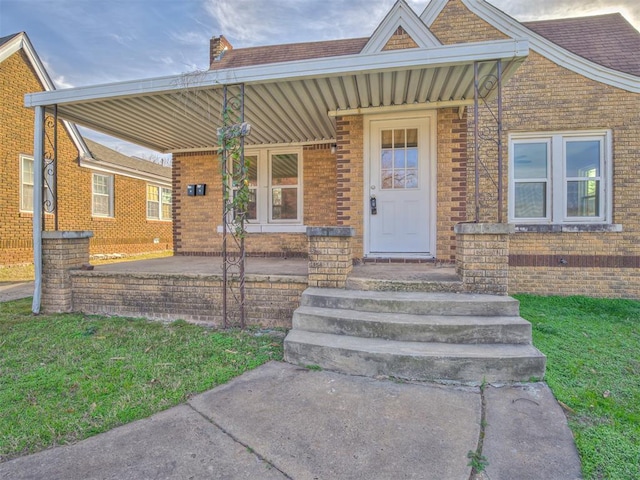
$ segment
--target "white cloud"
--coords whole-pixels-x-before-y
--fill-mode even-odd
[[[557,18],[575,17],[618,12],[622,13],[636,28],[640,28],[640,3],[636,0],[620,0],[616,1],[606,0],[536,0],[535,4],[529,0],[491,0],[491,4],[522,21],[528,21]]]
[[[276,3],[268,0],[204,0],[204,8],[221,31],[213,32],[216,36],[222,34],[239,47],[283,43],[369,36],[393,5],[395,0],[385,0],[373,2],[369,0],[326,0],[322,2],[311,0],[283,0]],[[420,14],[426,5],[427,0],[409,2],[416,13]]]

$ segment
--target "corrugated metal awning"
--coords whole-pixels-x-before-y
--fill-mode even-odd
[[[222,86],[245,83],[245,120],[252,125],[251,135],[245,139],[248,144],[280,144],[330,142],[336,137],[333,116],[352,113],[364,113],[387,107],[404,108],[431,108],[471,104],[474,96],[474,62],[480,62],[481,77],[495,72],[498,59],[503,62],[504,78],[511,75],[528,54],[528,43],[524,40],[503,40],[497,41],[342,56],[222,70],[30,94],[25,96],[25,105],[29,107],[57,105],[58,116],[75,123],[162,152],[171,152],[217,148],[216,130],[221,124]]]

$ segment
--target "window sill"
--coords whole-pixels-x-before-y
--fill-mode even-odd
[[[114,219],[116,218],[112,217],[93,216],[92,217],[92,221],[103,222],[111,222],[116,220]]]
[[[247,233],[306,233],[306,226],[304,225],[273,224],[247,224],[246,229]],[[218,225],[217,230],[218,234],[223,232],[223,227]]]
[[[173,220],[165,219],[161,219],[147,218],[146,221],[150,223],[159,223],[157,222],[164,223],[171,223],[172,221]]]
[[[585,223],[581,224],[515,224],[515,233],[583,233],[622,232],[623,229],[621,224],[594,224]]]

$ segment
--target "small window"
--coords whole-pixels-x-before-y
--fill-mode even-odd
[[[611,221],[607,214],[611,200],[608,186],[610,165],[610,132],[566,132],[549,134],[513,134],[510,140],[510,197],[509,207],[510,221],[518,223],[600,223]]]
[[[172,210],[171,206],[172,202],[172,193],[170,188],[162,187],[154,185],[147,185],[147,219],[164,220],[171,220],[172,216]]]
[[[276,150],[261,150],[248,152],[244,157],[249,191],[249,195],[246,218],[250,223],[262,225],[271,224],[299,224],[302,220],[302,150],[278,149]],[[234,196],[238,186],[233,184]]]
[[[106,217],[113,217],[113,176],[94,173],[93,175],[92,198],[92,212],[93,216]]]
[[[33,201],[34,179],[34,162],[33,158],[22,156],[20,160],[21,162],[21,210],[27,212],[33,212]]]
[[[33,212],[34,188],[34,161],[33,157],[20,155],[20,177],[21,181],[20,188],[20,210],[24,212]],[[43,185],[43,198],[44,202],[52,206],[54,201],[52,191]],[[52,169],[46,169],[44,174],[46,175],[45,182],[52,187],[54,181]]]

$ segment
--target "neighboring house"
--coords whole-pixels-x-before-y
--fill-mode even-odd
[[[171,205],[171,168],[128,157],[87,139],[83,139],[74,125],[64,121],[59,121],[57,131],[57,203],[58,229],[63,230],[90,230],[94,232],[91,244],[91,253],[133,253],[172,249]],[[33,143],[34,116],[33,111],[24,107],[24,95],[28,92],[54,90],[54,86],[25,32],[0,38],[0,265],[24,263],[33,261],[32,235],[34,174]],[[52,157],[54,142],[53,116],[49,116],[44,149]],[[51,230],[56,227],[53,213],[46,213],[46,229]],[[52,202],[54,197],[50,191],[45,191],[44,198]],[[53,176],[49,170],[44,176],[51,181]]]
[[[252,255],[307,255],[306,227],[312,226],[348,226],[356,230],[352,246],[354,259],[434,259],[448,263],[456,260],[456,224],[475,221],[509,223],[516,229],[509,237],[508,293],[575,294],[628,297],[640,297],[640,62],[640,34],[620,14],[520,23],[483,0],[432,0],[420,16],[399,0],[369,38],[233,49],[223,36],[211,41],[211,70],[204,73],[28,95],[25,102],[30,107],[57,106],[59,115],[173,155],[174,250],[177,255],[216,255],[221,251],[221,178],[213,133],[219,124],[222,85],[243,84],[246,118],[253,128],[245,140],[252,200],[247,248]],[[502,97],[503,219],[497,217],[497,148],[483,150],[476,197],[474,129],[492,123],[484,110],[474,119],[474,66],[478,65],[480,74],[496,73],[498,59],[504,68]],[[206,196],[188,196],[188,184],[207,184]],[[496,91],[490,87],[491,105],[496,106]]]

